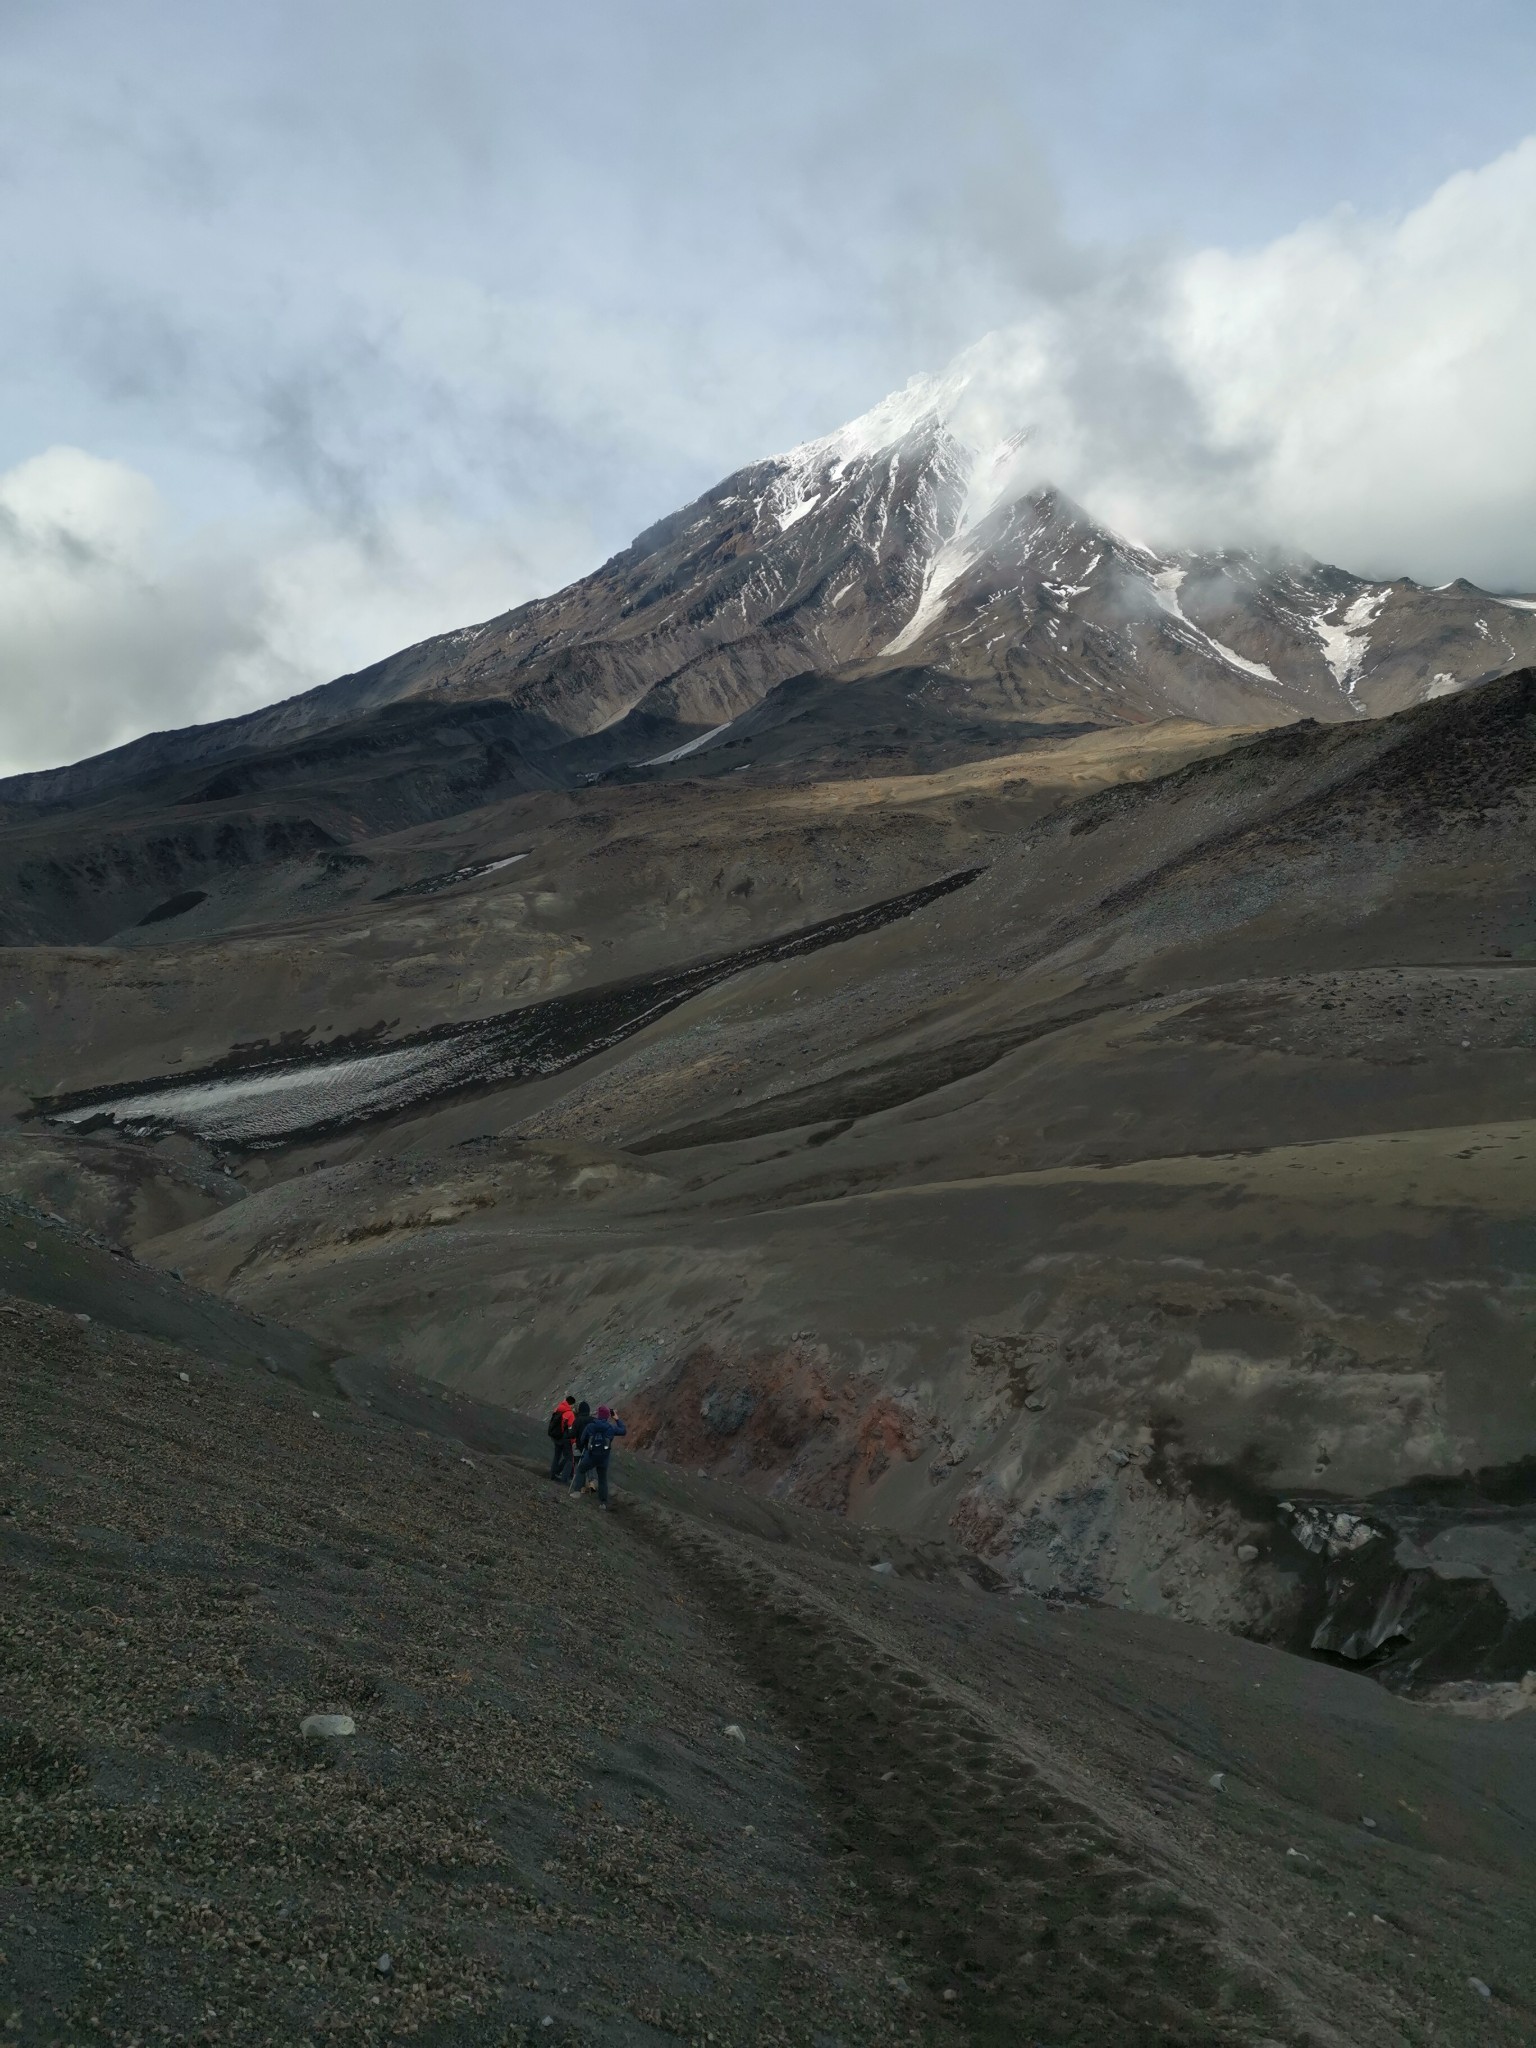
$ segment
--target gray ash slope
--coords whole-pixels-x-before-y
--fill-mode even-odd
[[[551,1075],[598,1055],[724,980],[849,941],[929,906],[976,879],[974,869],[732,954],[642,979],[561,996],[472,1023],[454,1023],[389,1041],[383,1048],[359,1046],[262,1058],[246,1055],[181,1075],[175,1082],[127,1083],[36,1105],[46,1122],[87,1131],[113,1127],[139,1136],[178,1131],[234,1148],[282,1145],[331,1135],[449,1098]]]
[[[302,1384],[0,1296],[0,1557],[10,1596],[0,1678],[0,1917],[7,2038],[22,2048],[411,2039],[474,2048],[552,2040],[634,2048],[686,2039],[736,2048],[1001,2048],[1032,2039],[1089,2048],[1395,2048],[1528,2039],[1536,1992],[1528,1941],[1533,1804],[1527,1729],[1435,1718],[1349,1676],[1168,1623],[989,1596],[952,1548],[876,1542],[847,1527],[624,1460],[612,1516],[561,1507],[543,1476],[538,1426],[395,1373],[355,1366]],[[299,1722],[316,1709],[353,1718],[350,1740],[306,1741]],[[602,1588],[603,1628],[571,1608],[571,1585]]]

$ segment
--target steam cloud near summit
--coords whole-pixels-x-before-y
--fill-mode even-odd
[[[1113,264],[1028,322],[969,351],[957,365],[971,376],[955,418],[969,439],[996,444],[1027,427],[1013,482],[1054,481],[1106,522],[1154,544],[1265,545],[1301,550],[1373,576],[1409,575],[1428,584],[1463,576],[1493,589],[1528,591],[1536,584],[1536,384],[1528,372],[1536,302],[1536,138],[1482,169],[1454,177],[1402,221],[1369,222],[1341,212],[1243,255],[1212,248],[1144,272]]]
[[[141,144],[133,175],[175,197],[145,251],[96,248],[77,276],[62,266],[15,322],[36,361],[62,350],[87,395],[59,408],[62,425],[0,474],[0,772],[70,759],[148,730],[248,709],[558,586],[727,472],[792,440],[823,434],[965,338],[911,305],[995,329],[957,360],[969,378],[954,424],[982,443],[1029,430],[1011,484],[1053,480],[1107,522],[1150,544],[1265,544],[1307,552],[1370,575],[1536,588],[1536,385],[1528,373],[1536,303],[1536,138],[1448,181],[1397,216],[1338,211],[1247,249],[1106,250],[1068,233],[1019,163],[989,172],[994,198],[1015,171],[1023,195],[968,219],[959,187],[918,225],[886,275],[866,248],[837,276],[818,245],[795,286],[796,234],[784,228],[784,269],[742,313],[746,257],[722,248],[664,318],[648,300],[627,311],[617,229],[591,250],[592,295],[560,305],[542,294],[537,262],[515,278],[390,188],[392,240],[359,247],[353,215],[337,211],[336,246],[261,245],[229,224],[272,199],[238,133],[226,161],[191,127]],[[467,103],[456,80],[452,132],[465,216],[482,225],[465,196],[516,122]],[[783,308],[813,278],[826,303],[794,324]],[[271,130],[310,116],[265,110]],[[755,351],[742,339],[749,314],[762,325]],[[338,192],[358,167],[330,166]],[[649,252],[638,216],[628,245]]]

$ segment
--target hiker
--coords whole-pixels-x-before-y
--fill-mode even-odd
[[[552,1481],[560,1481],[567,1478],[574,1463],[574,1445],[577,1432],[576,1409],[573,1396],[568,1393],[556,1406],[550,1417],[547,1433],[554,1446],[550,1475]]]
[[[628,1433],[625,1423],[606,1406],[599,1406],[596,1417],[585,1423],[577,1439],[580,1454],[567,1495],[567,1499],[576,1499],[582,1492],[586,1474],[590,1471],[596,1475],[599,1508],[608,1508],[608,1471],[613,1439]]]

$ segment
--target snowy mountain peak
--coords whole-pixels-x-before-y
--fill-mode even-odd
[[[408,650],[364,673],[207,733],[138,744],[98,773],[110,780],[143,753],[210,760],[416,698],[511,705],[521,744],[555,776],[619,766],[710,773],[763,724],[782,685],[801,716],[811,696],[839,732],[858,704],[864,753],[883,758],[896,751],[880,730],[925,734],[923,759],[1017,743],[1021,733],[1064,725],[1140,723],[1173,717],[1236,725],[1380,715],[1536,660],[1536,600],[1493,597],[1461,582],[1437,591],[1243,550],[1152,549],[1089,512],[1040,474],[1051,438],[1033,430],[1024,384],[1007,385],[982,345],[940,375],[916,378],[834,432],[747,467],[653,527],[586,579],[496,619]],[[12,786],[18,800],[52,799],[53,779]]]

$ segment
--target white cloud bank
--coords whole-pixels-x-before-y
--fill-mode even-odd
[[[1463,576],[1497,590],[1536,587],[1536,138],[1484,168],[1449,179],[1425,204],[1395,222],[1338,213],[1243,255],[1211,249],[1148,269],[1106,268],[1051,308],[967,352],[953,368],[968,380],[952,416],[967,438],[995,443],[1028,428],[1009,486],[1053,480],[1104,519],[1144,539],[1169,544],[1259,544],[1306,552],[1371,575],[1408,574],[1431,584]]]
[[[254,584],[238,566],[168,548],[162,507],[152,483],[132,470],[73,448],[55,446],[0,475],[0,766],[34,766],[114,743],[167,717],[184,718],[194,705],[207,716],[254,700],[241,686],[241,667],[259,652]]]
[[[1266,544],[1305,551],[1375,576],[1406,573],[1433,584],[1461,575],[1498,590],[1536,588],[1536,138],[1483,168],[1451,178],[1420,207],[1396,221],[1335,214],[1255,250],[1084,264],[1053,301],[960,358],[966,381],[955,422],[970,436],[998,441],[1028,427],[1013,486],[1050,478],[1106,520],[1150,542]],[[587,559],[587,531],[562,498],[560,477],[540,477],[473,526],[465,509],[387,505],[362,532],[313,508],[293,531],[179,537],[148,478],[74,448],[53,448],[0,475],[0,771],[47,764],[107,747],[151,727],[231,714],[363,664],[426,634],[490,615],[575,572]],[[686,365],[657,409],[685,432]]]
[[[468,530],[450,515],[406,511],[366,538],[316,529],[312,521],[283,535],[178,538],[152,481],[130,468],[71,447],[54,447],[0,474],[0,775],[52,764],[109,748],[146,731],[231,716],[304,689],[438,631],[491,614],[544,588],[541,565],[502,528]],[[573,553],[574,534],[545,533],[543,543]]]

